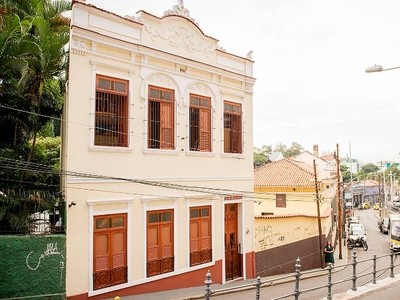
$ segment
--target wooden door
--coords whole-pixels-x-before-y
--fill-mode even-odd
[[[227,281],[232,280],[236,278],[241,277],[241,261],[239,252],[238,233],[238,219],[237,221],[238,213],[238,204],[226,204],[225,207],[225,272]]]

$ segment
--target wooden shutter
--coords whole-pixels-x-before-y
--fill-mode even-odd
[[[173,242],[172,238],[173,234],[172,229],[173,231],[172,224],[167,224],[169,225],[163,225],[161,229],[161,258],[169,257],[173,256]]]
[[[124,232],[120,231],[122,232],[113,232],[112,235],[112,258],[113,268],[121,267],[126,265],[126,244]]]
[[[173,124],[174,120],[173,113],[173,102],[171,103],[161,103],[160,112],[160,117],[161,143],[161,148],[164,149],[174,149],[174,137]]]
[[[211,220],[209,219],[207,220],[202,220],[201,223],[201,230],[200,234],[201,238],[201,250],[206,250],[211,249]]]
[[[210,110],[206,110],[202,109],[200,111],[200,143],[199,147],[200,151],[211,151],[211,125]]]
[[[148,243],[147,250],[147,260],[149,261],[153,260],[158,259],[158,247],[159,249],[158,241],[158,227],[151,227],[153,228],[149,228],[147,234],[147,245]]]
[[[198,221],[191,221],[190,224],[190,252],[196,252],[200,250],[200,244],[199,229],[200,225]]]
[[[242,137],[241,126],[241,116],[233,115],[231,116],[232,120],[231,125],[232,123],[231,140],[231,149],[233,153],[241,153],[242,151],[242,142],[241,135]]]
[[[95,272],[103,271],[109,269],[109,234],[105,233],[106,234],[96,234],[94,238],[95,238],[94,248],[95,256]]]
[[[126,226],[126,214],[118,214],[120,215],[98,216],[94,218],[95,223],[94,236],[94,258],[93,267],[94,271],[93,278],[93,286],[94,290],[100,289],[111,286],[127,282],[127,248],[126,239],[127,235]]]

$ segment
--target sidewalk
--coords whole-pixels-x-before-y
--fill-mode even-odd
[[[357,291],[352,291],[351,289],[345,292],[333,295],[332,300],[356,300],[361,299],[365,300],[384,299],[397,299],[400,294],[400,275],[397,275],[393,278],[387,278],[380,280],[379,279],[375,285],[371,283],[361,287],[357,287]],[[137,295],[120,297],[121,300],[186,300],[205,299],[205,285],[202,286],[173,290]],[[250,279],[235,281],[224,284],[211,284],[211,289],[216,290],[242,286],[246,284],[250,284],[256,282],[255,278]],[[349,252],[343,239],[342,242],[342,259],[339,259],[340,250],[338,245],[336,245],[335,254],[335,261],[337,265],[347,264]],[[309,274],[302,274],[301,279],[314,277],[326,274],[326,270],[320,269],[320,273],[317,269],[315,273]],[[279,284],[294,281],[294,278],[289,278],[273,282],[273,284]],[[261,278],[262,281],[274,279],[283,276],[278,274],[277,276],[265,277]],[[345,266],[339,266],[332,271],[337,272],[345,268]],[[251,289],[255,287],[246,287],[241,290]],[[229,291],[225,293],[235,293],[235,291]],[[234,299],[233,294],[231,299]],[[320,300],[327,300],[324,298]],[[111,300],[115,299],[107,299]]]
[[[393,278],[387,278],[380,280],[378,280],[376,284],[368,284],[364,286],[357,287],[357,291],[352,291],[351,289],[345,292],[336,294],[332,296],[332,299],[337,300],[364,299],[362,300],[385,299],[395,299],[400,298],[393,295],[400,295],[400,275],[397,275]],[[205,299],[205,284],[201,286],[151,293],[120,297],[121,300],[184,300]],[[336,267],[332,272],[334,273],[342,270],[346,267],[339,265],[347,264],[349,259],[348,255],[352,255],[348,251],[344,236],[342,239],[342,259],[339,259],[340,250],[337,244],[334,254],[335,256]],[[211,290],[217,290],[239,287],[248,284],[252,284],[256,282],[255,278],[250,279],[234,281],[224,284],[219,284],[215,283],[211,284]],[[322,269],[314,269],[315,273],[309,274],[302,274],[300,279],[316,277],[327,273],[327,271]],[[294,277],[283,280],[277,280],[271,283],[277,285],[288,282],[294,281]],[[278,276],[265,277],[261,278],[261,281],[270,281],[284,275],[276,275]],[[241,290],[250,289],[254,289],[254,287],[245,287]],[[234,293],[238,290],[224,292],[227,293]],[[110,298],[106,300],[114,300],[114,298]],[[390,294],[394,290],[395,294]],[[376,214],[377,219],[380,217]],[[234,299],[233,294],[231,299]]]
[[[205,291],[205,285],[202,286],[173,290],[144,294],[120,297],[121,300],[184,300],[205,299],[204,295]],[[211,289],[214,290],[224,289],[232,287],[238,287],[247,284],[255,283],[256,279],[252,277],[251,279],[241,280],[231,282],[224,284],[211,284]],[[342,240],[342,259],[339,259],[339,255],[340,253],[338,244],[335,250],[335,262],[338,264],[346,264],[348,257],[348,251]],[[326,270],[320,269],[320,272],[316,272],[312,274],[305,274],[300,277],[303,278],[308,278],[320,276],[322,274],[326,274]],[[287,282],[294,281],[294,278],[288,278],[284,280],[279,280],[279,282],[274,282],[274,284],[279,284]],[[260,280],[263,281],[280,277],[283,275],[276,275],[278,276],[264,277]],[[338,272],[345,267],[338,267],[340,268],[335,268],[333,272]],[[337,298],[338,300],[347,299],[356,299],[354,298]],[[253,287],[248,287],[241,290],[250,289],[255,288]],[[230,293],[234,293],[236,291],[230,291]],[[113,300],[112,298],[107,300]]]

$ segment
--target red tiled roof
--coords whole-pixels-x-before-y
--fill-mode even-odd
[[[305,187],[315,186],[315,181],[313,172],[308,168],[311,166],[306,166],[302,163],[286,158],[275,162],[268,163],[254,170],[254,185],[257,187],[286,187],[290,186]]]

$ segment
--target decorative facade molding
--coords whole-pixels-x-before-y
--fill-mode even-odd
[[[212,107],[212,113],[213,119],[216,119],[216,107],[218,106],[218,102],[216,98],[215,94],[211,88],[207,85],[201,82],[193,82],[195,83],[191,83],[186,89],[186,92],[183,94],[187,97],[183,97],[183,105],[186,112],[189,105],[190,98],[189,95],[190,91],[191,92],[205,96],[209,96],[211,97]]]
[[[144,24],[145,29],[150,35],[153,41],[158,37],[162,39],[167,40],[171,46],[182,49],[192,53],[196,51],[206,53],[207,57],[215,51],[215,45],[206,45],[201,41],[195,41],[194,37],[194,33],[190,31],[186,28],[182,26],[172,27],[169,28],[169,33],[162,29],[155,29],[150,23]]]
[[[72,39],[71,50],[72,53],[80,55],[85,55],[87,54],[87,50],[86,43],[85,41],[76,39]]]
[[[72,47],[71,52],[72,53],[85,56],[87,55],[87,51],[77,50],[79,49],[73,49]]]
[[[150,83],[154,85],[168,88],[172,88],[176,86],[177,86],[173,79],[169,76],[161,73],[152,73],[147,79],[143,80],[141,87],[141,92],[140,99],[141,103],[140,108],[144,108],[146,101],[146,93],[148,84]],[[177,95],[175,95],[175,98],[177,98]]]
[[[72,48],[73,48],[81,50],[87,50],[86,43],[85,41],[76,39],[74,39],[76,38],[72,39]]]
[[[175,15],[184,17],[188,19],[198,26],[200,25],[197,23],[196,23],[195,19],[190,17],[190,13],[189,10],[184,7],[184,5],[183,0],[178,0],[178,4],[173,6],[172,9],[168,10],[164,12],[164,16]]]
[[[220,90],[221,95],[229,96],[237,98],[242,100],[244,99],[244,95],[240,95],[227,90]]]

